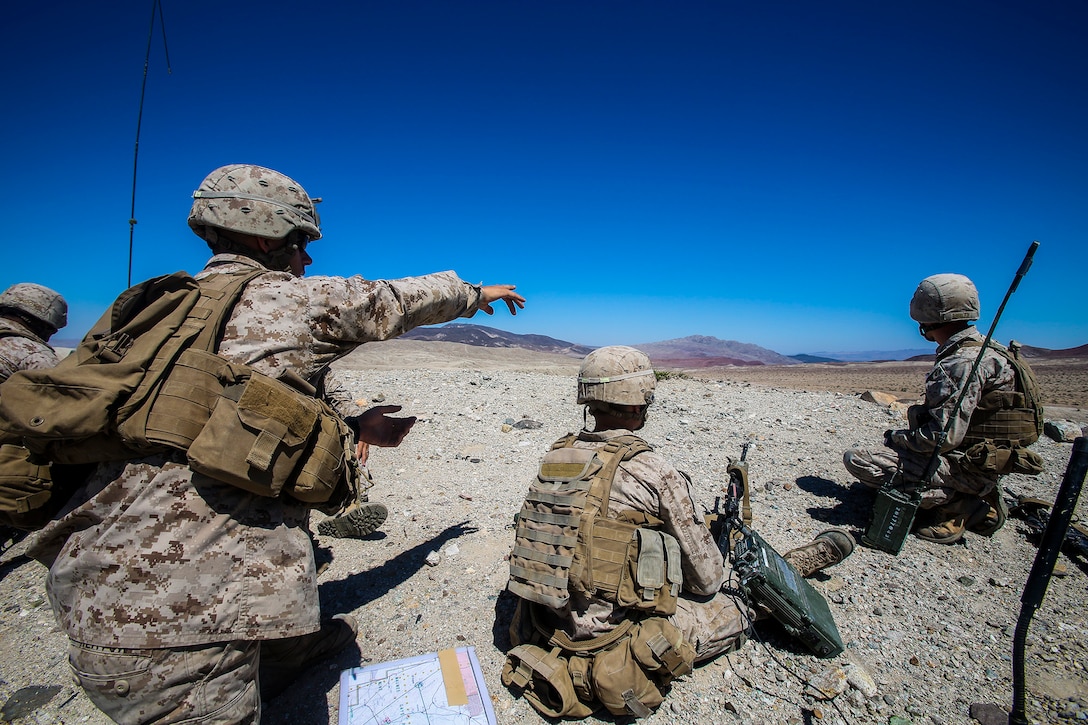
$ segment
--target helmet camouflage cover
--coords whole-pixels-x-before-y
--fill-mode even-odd
[[[648,405],[653,402],[656,379],[650,360],[646,354],[634,348],[626,346],[609,346],[592,351],[582,361],[578,375],[577,404],[600,402],[621,405]]]
[[[980,315],[980,304],[977,290],[971,279],[959,274],[937,274],[926,278],[918,285],[910,304],[910,317],[921,324],[938,324],[959,321],[971,321],[978,320]]]
[[[321,237],[320,222],[314,201],[298,183],[281,173],[264,167],[252,165],[228,165],[217,169],[207,176],[193,195],[194,200],[188,220],[189,225],[197,235],[212,243],[216,241],[214,233],[208,234],[209,228],[230,230],[239,233],[272,239],[283,239],[296,230],[313,240]]]
[[[44,286],[32,283],[16,283],[0,294],[0,309],[11,309],[30,317],[46,325],[54,330],[59,330],[67,325],[67,303],[61,295],[53,290]]]

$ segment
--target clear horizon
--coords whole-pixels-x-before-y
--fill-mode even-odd
[[[315,261],[308,273],[394,278],[454,268],[468,282],[515,283],[529,302],[518,317],[477,315],[471,323],[597,346],[704,334],[779,351],[872,351],[927,348],[906,312],[919,280],[940,271],[966,273],[979,287],[985,333],[1032,239],[1042,242],[1032,267],[1006,308],[994,337],[1055,350],[1088,343],[1082,300],[1088,182],[1087,5],[1057,2],[926,1],[905,5],[861,2],[746,4],[701,0],[675,5],[634,0],[354,3],[299,9],[278,0],[201,7],[166,1],[151,38],[136,187],[132,280],[203,267],[208,248],[185,225],[192,191],[212,169],[228,163],[258,163],[286,173],[319,198],[325,237],[310,247]],[[152,4],[126,2],[112,6],[19,4],[9,14],[2,57],[14,110],[3,119],[5,168],[16,189],[4,196],[7,219],[35,222],[9,249],[0,288],[26,280],[48,285],[69,299],[71,324],[57,338],[79,338],[126,285],[135,134]],[[161,26],[165,26],[172,72],[167,73]]]

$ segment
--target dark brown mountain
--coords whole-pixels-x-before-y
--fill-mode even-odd
[[[482,347],[503,348],[519,348],[580,358],[592,351],[593,347],[568,342],[542,335],[530,334],[516,334],[493,328],[478,325],[455,323],[451,323],[440,326],[416,328],[401,336],[400,339],[453,342]]]
[[[721,339],[710,336],[693,335],[686,337],[657,342],[633,345],[646,353],[656,365],[681,368],[726,366],[733,365],[787,365],[798,364],[802,361],[753,344]]]

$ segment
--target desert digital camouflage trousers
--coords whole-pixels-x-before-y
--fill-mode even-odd
[[[259,661],[260,641],[239,641],[173,649],[124,649],[88,645],[70,641],[69,662],[74,675],[95,706],[120,725],[151,724],[161,725],[181,723],[216,725],[260,722],[261,706],[257,676]]]
[[[909,482],[921,480],[931,455],[905,451],[899,452],[886,448],[881,450],[851,449],[844,452],[843,463],[847,470],[868,487],[877,488],[889,480],[901,463],[904,479]],[[931,508],[949,503],[963,494],[972,496],[983,497],[992,491],[998,480],[996,476],[985,475],[961,465],[950,457],[941,455],[935,478],[936,487],[922,491],[921,508]]]
[[[687,593],[677,600],[677,611],[667,619],[683,633],[685,639],[696,649],[696,662],[703,662],[722,654],[737,650],[744,644],[749,622],[753,615],[739,599],[735,600],[723,592],[703,598],[693,598]]]

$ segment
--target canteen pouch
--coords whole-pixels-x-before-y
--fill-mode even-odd
[[[188,456],[190,465],[195,471],[259,495],[273,497],[278,496],[293,478],[303,462],[308,443],[315,434],[321,411],[319,403],[278,381],[254,372],[245,382],[227,386],[216,402],[208,421],[189,447]]]
[[[0,524],[20,527],[19,519],[30,512],[40,510],[47,505],[52,495],[53,485],[49,466],[32,464],[28,459],[29,451],[20,445],[5,444],[0,447]]]
[[[555,648],[550,652],[536,645],[523,644],[515,647],[508,653],[501,675],[503,686],[518,690],[537,711],[549,717],[561,717],[584,718],[592,713],[592,709],[578,698],[565,660],[559,656],[560,648]]]
[[[648,717],[664,700],[662,689],[672,678],[691,671],[695,656],[693,647],[684,641],[678,629],[663,618],[650,618],[636,625],[629,636],[594,657],[591,668],[591,678],[596,697],[614,715],[633,715],[638,718]]]

